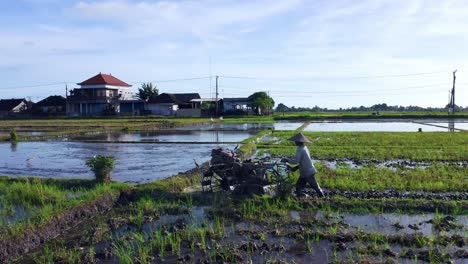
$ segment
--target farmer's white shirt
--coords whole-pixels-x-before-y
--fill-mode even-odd
[[[316,172],[316,170],[313,164],[308,150],[307,147],[303,146],[298,146],[296,153],[296,161],[299,165],[300,175],[300,177],[303,177],[317,173]]]

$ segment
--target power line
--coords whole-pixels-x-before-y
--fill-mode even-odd
[[[377,93],[357,94],[344,93],[338,94],[321,94],[317,95],[303,94],[300,92],[298,93],[285,95],[283,94],[278,95],[276,94],[272,97],[295,98],[311,98],[322,97],[326,97],[355,96],[371,96],[392,95],[400,95],[400,93]],[[435,90],[433,90],[433,91],[429,93],[434,94],[445,93],[445,91]],[[234,96],[241,96],[241,94],[237,93],[228,93],[229,95]],[[407,94],[421,94],[417,92],[413,92],[415,93],[404,93]]]
[[[409,89],[424,89],[430,87],[442,87],[447,84],[444,83],[439,84],[425,85],[424,85],[395,88],[386,88],[367,90],[346,90],[324,91],[307,91],[301,92],[299,93],[318,94],[330,94],[339,93],[360,92],[365,92],[386,91],[404,90]],[[245,90],[253,90],[255,89],[245,87],[237,86],[224,86],[223,84],[222,88],[229,88]],[[272,88],[268,89],[272,92],[283,92],[288,93],[295,92],[295,93],[298,91],[286,90],[281,90],[271,89]]]
[[[377,96],[381,96],[398,95],[402,95],[399,93],[391,93],[387,94],[348,94],[328,95],[317,95],[313,96],[309,95],[275,95],[274,98],[278,97],[283,98],[308,98],[327,97],[358,97]],[[443,92],[436,92],[432,94],[437,94],[444,93],[445,95],[445,91],[441,91]],[[408,93],[411,94],[420,94],[418,93]]]
[[[303,81],[318,80],[338,80],[361,79],[373,79],[386,78],[409,77],[414,76],[427,75],[443,73],[447,73],[449,71],[435,71],[433,72],[414,73],[406,74],[384,75],[375,75],[359,76],[337,77],[315,77],[307,78]],[[277,78],[271,77],[267,78],[263,77],[239,76],[233,76],[221,75],[220,77],[231,79],[244,79],[255,80],[278,81],[302,81],[295,78]]]
[[[164,80],[148,81],[138,81],[128,82],[131,83],[145,83],[149,82],[154,83],[170,82],[185,81],[197,80],[202,79],[206,79],[214,77],[212,76],[206,76],[204,77],[197,77],[189,78],[171,79]]]
[[[30,85],[17,86],[1,87],[0,89],[14,89],[29,88],[42,87],[56,85],[62,84],[61,85],[67,84],[67,82],[56,82],[54,83],[48,83],[44,84]]]

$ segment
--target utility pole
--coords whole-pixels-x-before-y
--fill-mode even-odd
[[[218,116],[218,94],[219,96],[218,91],[218,80],[219,76],[216,76],[216,91],[215,106],[216,106],[215,111],[215,115]]]
[[[66,91],[65,97],[66,101],[66,105],[65,108],[66,114],[65,112],[66,116],[69,112],[68,107],[69,107],[68,104],[68,90],[67,83],[65,83],[66,85],[65,89]]]
[[[456,70],[454,71],[453,72],[453,87],[451,92],[451,96],[449,106],[449,113],[450,113],[454,114],[455,110],[455,92],[456,74],[457,70]]]

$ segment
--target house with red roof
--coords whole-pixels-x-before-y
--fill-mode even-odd
[[[81,88],[76,88],[70,91],[70,95],[67,98],[67,115],[82,116],[110,114],[120,113],[120,102],[132,99],[131,85],[109,74],[104,74],[100,73],[78,84]]]

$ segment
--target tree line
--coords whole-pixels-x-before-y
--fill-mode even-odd
[[[362,111],[360,112],[371,111],[375,112],[384,111],[393,111],[397,112],[402,111],[408,112],[427,111],[437,112],[444,111],[448,111],[448,104],[444,107],[431,107],[409,106],[387,105],[386,103],[378,104],[373,105],[369,107],[364,106],[344,108],[333,109],[318,107],[320,106],[308,107],[297,107],[293,106],[289,107],[282,103],[279,103],[275,110],[277,112],[327,112],[327,111],[331,112],[335,111],[346,112],[351,112]],[[464,111],[468,111],[468,106],[464,108],[456,105],[455,107],[458,112]]]

